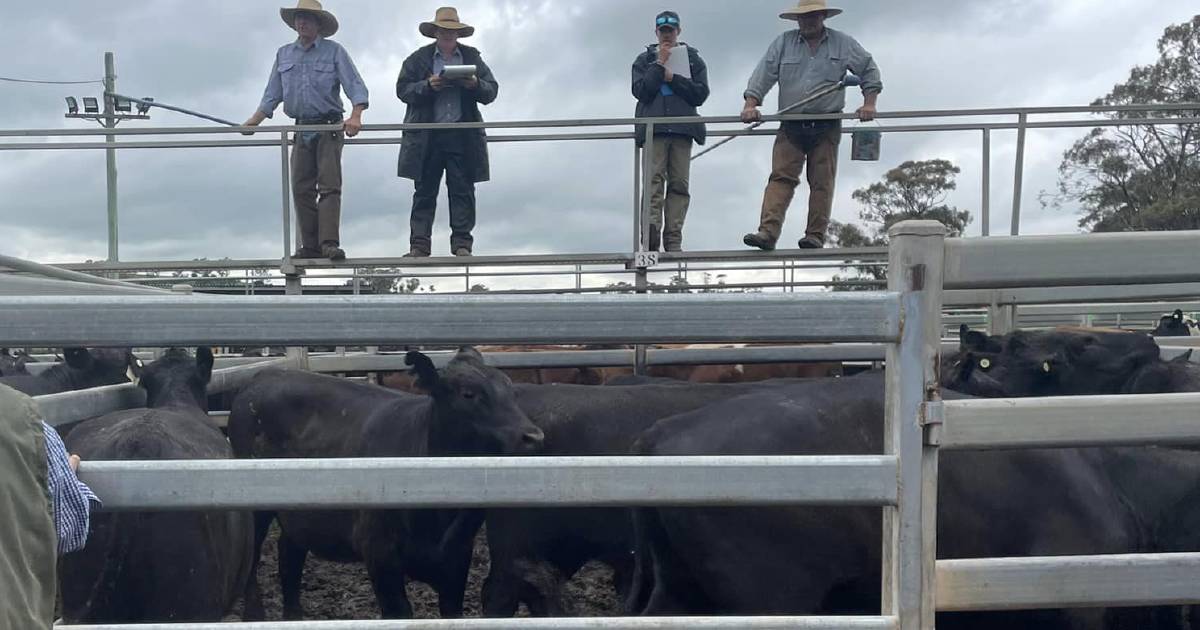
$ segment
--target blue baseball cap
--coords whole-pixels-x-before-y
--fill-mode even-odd
[[[655,22],[656,28],[669,27],[679,30],[680,28],[680,19],[678,14],[673,11],[663,11],[657,15]]]

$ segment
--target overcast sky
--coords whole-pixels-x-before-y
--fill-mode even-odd
[[[1196,4],[1174,0],[931,0],[908,3],[850,0],[828,25],[853,34],[875,57],[885,78],[880,110],[1085,105],[1125,78],[1130,68],[1156,59],[1155,42],[1166,26],[1191,18]],[[708,64],[712,94],[702,114],[736,115],[750,71],[773,38],[790,26],[776,16],[787,0],[692,0],[667,5],[630,0],[490,0],[459,3],[460,16],[478,30],[467,42],[480,48],[500,83],[499,99],[483,111],[488,120],[625,117],[634,112],[628,77],[633,58],[653,39],[653,15],[667,7],[682,13],[683,40],[699,50]],[[279,18],[277,0],[206,0],[103,3],[68,0],[51,3],[14,3],[6,11],[7,34],[0,42],[0,76],[52,80],[101,79],[104,51],[116,53],[119,93],[144,96],[240,122],[255,111],[277,48],[295,37]],[[279,152],[273,148],[127,150],[119,153],[122,259],[275,258],[281,254]],[[629,141],[492,144],[492,181],[478,186],[477,254],[617,252],[630,249],[632,153]],[[78,261],[107,255],[104,151],[0,151],[0,252],[45,261]],[[740,235],[756,228],[763,186],[769,171],[770,138],[741,139],[696,163],[684,246],[692,250],[741,249]],[[331,0],[325,5],[342,23],[336,39],[348,49],[372,92],[366,123],[401,123],[405,107],[394,96],[394,79],[405,56],[428,41],[417,33],[418,22],[432,18],[436,4],[374,0]],[[343,243],[351,257],[396,256],[406,252],[412,183],[395,177],[397,147],[348,147],[345,156]],[[963,169],[952,202],[977,215],[969,234],[980,234],[980,133],[886,134],[880,162],[850,162],[848,137],[844,143],[834,218],[856,221],[859,209],[849,195],[905,160],[948,158]],[[1070,233],[1078,230],[1072,210],[1041,210],[1037,193],[1053,187],[1061,153],[1083,130],[1030,132],[1022,233]],[[41,86],[0,82],[3,128],[83,128],[94,123],[63,119],[65,95],[99,95],[102,86]],[[1011,202],[1015,133],[1003,132],[993,137],[993,233],[1007,233]],[[160,109],[151,121],[127,125],[190,126],[206,123]],[[783,233],[791,244],[803,234],[804,188]],[[443,194],[434,240],[434,254],[446,255],[449,235]],[[849,99],[851,110],[862,102],[856,92]]]

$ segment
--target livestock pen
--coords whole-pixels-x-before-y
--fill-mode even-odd
[[[888,369],[886,451],[878,456],[633,458],[629,457],[84,463],[81,473],[113,510],[181,510],[211,508],[726,505],[871,505],[885,508],[882,617],[658,618],[249,623],[241,628],[628,628],[933,628],[935,611],[1200,603],[1200,553],[937,561],[934,553],[937,464],[939,449],[1118,444],[1163,444],[1200,440],[1199,394],[1059,399],[940,401],[936,395],[943,291],[1197,282],[1193,261],[1200,234],[1191,232],[1128,235],[947,239],[940,225],[914,221],[893,227],[888,291],[845,294],[560,296],[455,296],[419,299],[326,297],[231,298],[194,295],[98,297],[17,297],[0,300],[0,346],[114,345],[154,347],[197,344],[282,345],[408,343],[494,343],[817,342],[885,344]],[[136,627],[220,628],[220,623]],[[310,359],[298,351],[291,360],[304,367]]]

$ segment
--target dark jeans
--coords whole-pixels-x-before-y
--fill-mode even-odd
[[[420,179],[416,181],[410,220],[410,248],[427,253],[431,252],[431,238],[442,174],[445,173],[448,193],[451,234],[451,252],[459,248],[473,249],[472,231],[476,221],[476,209],[475,188],[467,155],[467,148],[477,130],[434,130],[431,134]]]

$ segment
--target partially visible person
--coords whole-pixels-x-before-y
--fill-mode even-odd
[[[658,43],[650,46],[634,60],[632,71],[632,92],[637,102],[635,116],[640,118],[687,117],[698,116],[697,108],[705,103],[710,93],[706,66],[697,49],[679,41],[682,27],[679,15],[673,11],[663,11],[656,16],[655,26]],[[661,246],[668,252],[678,252],[682,250],[683,228],[690,202],[689,178],[693,142],[703,145],[707,136],[704,123],[655,124],[652,161],[653,177],[651,185],[649,249],[656,252]],[[673,71],[670,62],[672,54],[687,54],[686,75]],[[636,143],[641,148],[645,143],[645,126],[638,125]]]
[[[875,119],[877,98],[883,87],[880,72],[872,56],[851,36],[825,26],[826,19],[842,13],[841,9],[827,7],[825,0],[801,0],[798,6],[779,14],[782,19],[796,21],[798,28],[784,33],[773,41],[750,79],[744,95],[743,121],[749,123],[762,120],[759,110],[767,93],[778,83],[780,110],[791,106],[815,92],[839,82],[849,70],[861,78],[864,103],[857,111],[860,121]],[[840,120],[784,121],[776,137],[772,159],[772,170],[763,200],[758,231],[744,235],[745,245],[769,251],[775,249],[787,211],[799,182],[799,175],[807,164],[807,179],[810,187],[808,221],[804,236],[797,245],[803,249],[818,249],[824,246],[831,215],[842,126]],[[826,114],[843,112],[845,105],[845,90],[838,90],[790,112],[804,114]]]
[[[80,459],[68,455],[62,441],[54,430],[43,423],[32,399],[10,388],[0,385],[0,515],[0,605],[0,628],[27,629],[50,629],[54,620],[57,556],[83,548],[88,534],[91,503],[98,498],[74,475]]]
[[[475,184],[490,180],[486,131],[477,129],[404,130],[398,164],[398,177],[414,180],[415,185],[410,218],[410,251],[404,257],[429,257],[432,250],[432,232],[441,180],[444,172],[449,199],[450,251],[455,256],[472,256],[474,244],[473,231],[476,224]],[[494,102],[498,94],[498,83],[478,50],[458,41],[473,35],[475,29],[461,21],[455,7],[438,8],[433,21],[419,24],[419,32],[437,42],[418,49],[405,60],[397,80],[397,97],[407,105],[404,123],[466,123],[483,121],[479,106]],[[442,75],[446,66],[475,66],[475,76],[451,80]]]
[[[301,246],[293,256],[301,259],[326,258],[337,261],[347,258],[340,242],[341,197],[343,180],[341,159],[345,137],[355,137],[362,128],[362,114],[369,106],[368,90],[349,55],[341,45],[328,38],[337,32],[339,25],[333,14],[325,10],[317,0],[299,0],[296,8],[280,9],[283,21],[297,32],[299,38],[278,50],[263,98],[257,111],[245,122],[244,126],[256,126],[271,116],[282,101],[286,116],[294,119],[297,125],[342,124],[343,131],[319,132],[303,132],[296,134],[291,163],[292,187]],[[340,94],[343,89],[352,103],[352,114],[343,121],[344,109]]]

